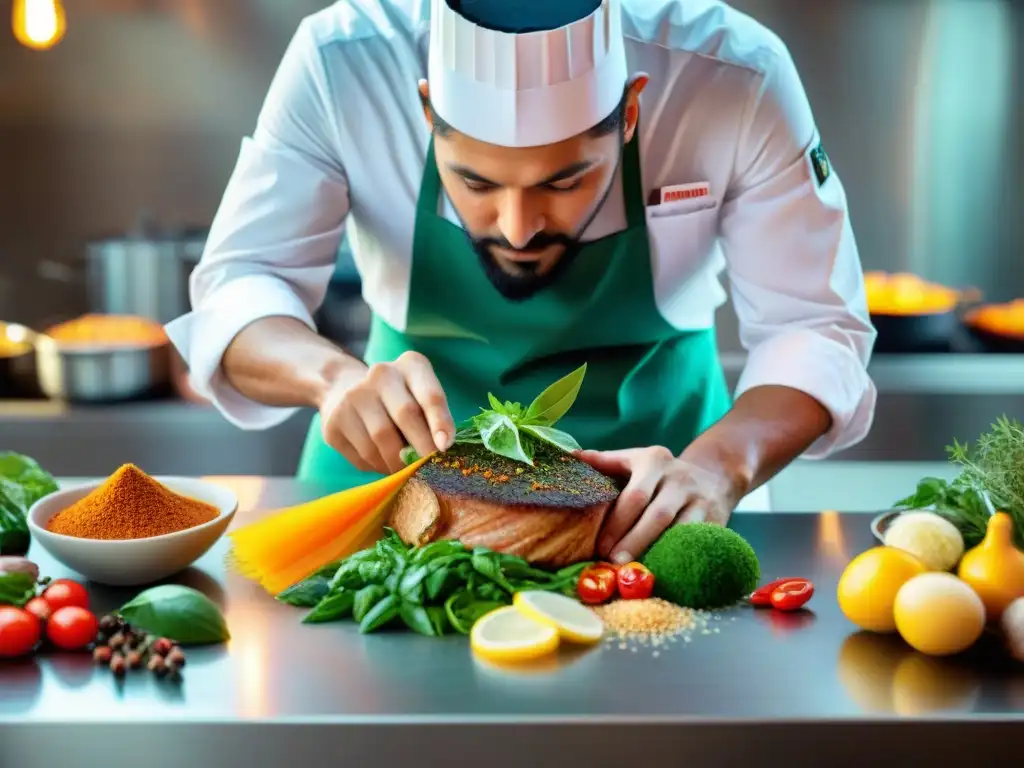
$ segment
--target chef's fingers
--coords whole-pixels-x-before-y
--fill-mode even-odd
[[[688,505],[690,498],[687,485],[673,482],[663,484],[634,526],[618,545],[611,559],[618,564],[623,564],[637,559],[658,539],[663,532],[675,522],[679,515]]]
[[[423,409],[433,438],[432,442],[436,450],[443,451],[448,449],[454,441],[455,429],[454,423],[444,391],[429,361],[426,357],[418,353],[405,353],[396,362],[405,375],[406,382],[410,392]],[[427,451],[423,456],[434,451]]]
[[[407,443],[413,447],[420,456],[427,456],[436,450],[430,426],[427,422],[425,413],[406,385],[405,380],[397,376],[383,385],[379,395],[391,419],[397,426]]]
[[[342,409],[338,415],[337,427],[340,432],[352,445],[363,462],[369,466],[371,471],[387,474],[389,470],[387,465],[369,434],[360,414],[354,407],[349,406]]]
[[[598,471],[606,475],[617,476],[629,476],[632,471],[632,465],[639,453],[637,450],[596,451],[592,450],[582,450],[574,453],[578,459],[590,465]]]
[[[641,516],[653,497],[662,476],[662,468],[652,462],[648,462],[634,470],[629,481],[618,497],[611,512],[603,525],[598,550],[600,555],[606,557],[612,555],[616,547]]]
[[[381,458],[388,473],[399,471],[404,465],[400,455],[406,443],[377,392],[360,397],[355,404],[367,435]]]
[[[322,422],[322,432],[325,443],[339,453],[357,470],[363,472],[370,472],[377,471],[375,467],[364,460],[359,451],[343,433],[338,425],[339,418],[333,416]]]

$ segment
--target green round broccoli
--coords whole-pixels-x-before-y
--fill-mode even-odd
[[[709,522],[672,526],[658,539],[643,558],[643,563],[655,577],[655,595],[681,606],[696,609],[717,608],[732,604],[754,591],[760,580],[760,565],[755,552],[748,542],[733,530]]]

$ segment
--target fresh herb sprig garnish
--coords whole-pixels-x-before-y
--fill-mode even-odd
[[[571,435],[553,426],[570,410],[579,393],[587,368],[585,364],[548,387],[525,408],[519,403],[501,401],[491,393],[487,393],[490,409],[481,408],[481,412],[458,426],[454,442],[466,444],[481,444],[489,451],[532,466],[537,442],[547,443],[565,452],[580,450],[580,446]],[[419,458],[413,448],[407,446],[401,456],[407,465]]]
[[[979,437],[974,447],[956,440],[947,450],[951,462],[961,468],[960,474],[951,483],[938,478],[925,478],[920,481],[914,494],[897,502],[894,507],[905,509],[932,509],[955,524],[961,531],[968,547],[976,545],[984,536],[992,509],[1006,512],[1014,521],[1014,539],[1018,547],[1024,548],[1024,425],[1004,415],[993,424],[990,430]]]

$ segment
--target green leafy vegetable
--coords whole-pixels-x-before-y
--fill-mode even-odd
[[[42,498],[58,490],[58,486],[52,475],[46,471],[34,460],[26,456],[12,452],[0,452],[0,477],[10,480],[22,488],[26,509]]]
[[[0,605],[13,605],[19,607],[23,606],[36,596],[36,581],[31,574],[23,573],[5,573],[0,575]]]
[[[974,447],[956,441],[947,449],[952,463],[960,467],[961,473],[951,482],[936,478],[925,478],[920,481],[914,493],[894,504],[896,509],[929,509],[946,518],[959,528],[968,548],[975,546],[983,540],[992,508],[1005,512],[1013,519],[1015,544],[1024,549],[1024,425],[1003,415],[991,426],[990,430],[979,437]]]
[[[299,607],[314,607],[330,592],[331,584],[330,577],[318,574],[311,577],[285,590],[276,596],[277,601]]]
[[[589,563],[580,563],[553,573],[534,567],[521,558],[480,547],[470,551],[458,541],[439,540],[418,548],[406,546],[392,529],[386,529],[384,537],[374,545],[322,570],[278,595],[279,601],[305,608],[317,597],[313,610],[302,620],[306,623],[328,622],[351,617],[364,633],[376,631],[398,620],[411,630],[427,636],[440,636],[450,629],[467,634],[474,621],[489,610],[511,603],[515,592],[536,589],[574,595],[578,575]]]
[[[354,609],[355,593],[349,590],[341,589],[334,592],[320,601],[311,612],[305,616],[302,623],[320,623],[334,621],[349,616]]]
[[[230,635],[224,618],[216,604],[199,591],[180,585],[160,585],[143,591],[117,611],[126,621],[153,634],[166,637],[183,645],[218,643],[229,639]]]
[[[536,441],[547,443],[565,452],[580,450],[580,446],[570,434],[553,428],[554,424],[570,410],[579,393],[587,368],[585,364],[548,387],[526,408],[518,403],[500,401],[492,392],[487,394],[490,409],[481,409],[480,413],[458,425],[454,442],[465,444],[483,444],[490,452],[533,466]],[[407,446],[399,453],[406,466],[413,463],[421,457],[411,446]]]
[[[526,410],[525,422],[536,425],[549,426],[553,425],[569,411],[577,398],[588,366],[584,365],[550,386],[541,393]]]
[[[533,466],[532,452],[522,438],[517,425],[510,416],[503,413],[486,412],[474,417],[474,422],[477,426],[480,436],[485,447],[492,452]]]
[[[581,447],[573,437],[569,434],[551,427],[531,424],[524,424],[520,428],[533,437],[550,444],[566,452],[573,452],[581,449]]]
[[[385,626],[398,616],[401,606],[401,602],[395,594],[389,594],[373,606],[360,622],[359,629],[363,634],[371,633]]]

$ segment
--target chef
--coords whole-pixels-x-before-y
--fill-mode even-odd
[[[740,501],[798,456],[821,458],[862,440],[871,425],[876,393],[866,369],[875,336],[866,311],[862,272],[842,185],[828,159],[797,70],[783,42],[756,21],[714,0],[343,0],[304,20],[283,58],[251,138],[246,139],[191,283],[192,312],[169,325],[168,333],[190,367],[191,383],[233,424],[252,431],[276,426],[304,406],[316,410],[298,470],[299,478],[355,484],[400,467],[399,450],[408,443],[423,454],[451,446],[456,424],[485,406],[487,392],[524,403],[585,361],[589,369],[576,404],[559,425],[587,449],[580,458],[629,481],[601,533],[600,553],[621,562],[637,557],[669,525],[699,520],[725,524]],[[373,320],[362,359],[318,336],[312,318],[330,281],[343,229],[347,231]],[[721,274],[726,274],[748,359],[733,399],[727,388],[716,347],[715,310],[726,301]]]

